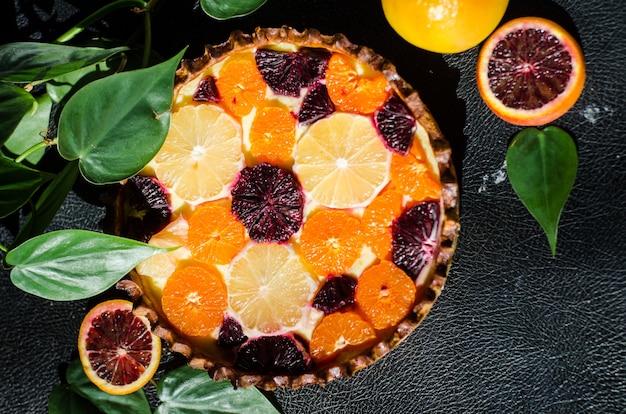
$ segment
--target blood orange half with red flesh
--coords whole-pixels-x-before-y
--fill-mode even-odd
[[[99,388],[107,393],[120,395],[129,394],[141,388],[151,379],[159,365],[161,352],[161,339],[151,333],[149,321],[144,317],[133,314],[133,304],[128,301],[115,299],[101,303],[88,312],[83,321],[79,333],[78,346],[80,359],[87,377]]]
[[[546,124],[560,117],[572,107],[581,94],[585,80],[585,65],[583,55],[580,47],[570,34],[557,24],[549,20],[536,17],[524,17],[509,21],[494,32],[484,44],[479,55],[477,67],[477,82],[479,91],[487,106],[497,115],[509,123],[525,126],[534,126]]]

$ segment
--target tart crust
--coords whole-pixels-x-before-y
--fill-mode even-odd
[[[223,44],[205,46],[205,54],[197,59],[183,60],[176,74],[175,96],[183,85],[201,75],[209,67],[223,60],[233,52],[280,43],[292,43],[299,46],[324,48],[351,56],[370,66],[374,70],[382,72],[413,113],[418,123],[427,131],[438,166],[442,185],[442,196],[444,209],[443,222],[438,254],[427,278],[417,286],[416,301],[412,311],[386,339],[373,346],[368,353],[359,355],[344,362],[332,364],[316,372],[294,375],[251,375],[213,361],[195,352],[190,343],[160,321],[154,307],[143,294],[141,278],[132,271],[129,279],[121,280],[116,287],[127,292],[136,303],[135,313],[146,316],[152,323],[154,333],[167,342],[172,351],[180,353],[188,358],[190,367],[206,370],[214,380],[229,380],[237,387],[256,386],[268,391],[281,387],[297,388],[313,384],[324,384],[334,379],[351,376],[359,370],[371,364],[392,350],[418,326],[430,310],[440,294],[445,283],[455,249],[460,226],[459,222],[458,185],[448,141],[442,134],[437,124],[415,90],[399,76],[393,64],[369,48],[351,43],[343,34],[325,35],[314,29],[306,29],[301,32],[286,26],[278,28],[257,28],[251,35],[235,30]]]

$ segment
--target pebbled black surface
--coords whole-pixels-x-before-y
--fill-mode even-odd
[[[445,289],[424,323],[391,354],[349,379],[297,390],[278,390],[274,395],[285,413],[626,413],[626,267],[625,250],[626,110],[626,8],[621,0],[512,0],[505,19],[523,15],[542,15],[561,23],[580,40],[587,60],[587,82],[581,98],[569,113],[553,123],[568,130],[577,140],[580,162],[576,183],[562,215],[556,259],[551,257],[546,238],[514,195],[503,166],[507,143],[520,128],[502,122],[484,106],[475,87],[474,70],[478,48],[456,55],[441,56],[416,49],[399,38],[387,25],[378,1],[271,0],[250,17],[219,23],[204,16],[193,1],[165,0],[154,22],[154,47],[167,58],[189,43],[188,57],[201,54],[202,44],[222,42],[235,27],[249,32],[256,26],[292,25],[297,28],[314,27],[325,33],[344,32],[352,42],[368,46],[394,62],[402,76],[418,90],[452,144],[461,179],[462,230],[455,259]],[[52,388],[61,382],[63,367],[75,356],[77,329],[91,302],[54,303],[25,294],[12,285],[5,271],[0,277],[0,413],[47,413],[47,398]],[[35,39],[51,40],[105,1],[17,0],[0,5],[1,42]],[[71,227],[95,228],[103,210],[79,187],[58,215],[51,229]],[[141,21],[119,11],[91,32],[129,37]],[[16,228],[13,220],[0,222],[0,241],[7,244]]]

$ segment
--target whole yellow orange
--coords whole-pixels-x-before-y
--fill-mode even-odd
[[[509,0],[382,0],[382,7],[386,18],[394,30],[407,41],[414,45],[427,50],[440,53],[458,53],[474,47],[486,38],[496,27],[504,15]]]

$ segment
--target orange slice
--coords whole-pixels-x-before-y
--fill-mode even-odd
[[[296,138],[296,119],[286,108],[271,106],[262,109],[256,113],[251,125],[249,134],[250,148],[250,154],[260,162],[266,162],[275,165],[283,165],[291,160]]]
[[[355,66],[355,62],[342,54],[334,53],[331,57],[329,61],[325,79],[328,92],[331,99],[335,105],[337,110],[347,112],[355,112],[365,114],[370,114],[380,107],[384,103],[388,96],[387,87],[387,81],[383,74],[378,72],[374,73],[368,76],[362,69],[360,73]]]
[[[251,243],[231,264],[227,281],[229,294],[229,303],[232,309],[238,314],[243,325],[251,329],[255,329],[264,333],[272,333],[285,328],[293,327],[302,319],[304,310],[314,294],[317,284],[303,265],[296,253],[287,245],[268,243]]]
[[[435,200],[440,198],[441,194],[441,184],[439,178],[432,169],[431,165],[428,160],[418,139],[413,142],[409,154],[405,155],[394,153],[391,160],[390,173],[391,181],[397,190],[411,197],[414,201]]]
[[[392,226],[395,219],[402,213],[403,201],[403,196],[400,192],[393,190],[387,190],[382,193],[373,200],[365,209],[361,220],[362,224],[363,236],[365,244],[369,246],[374,254],[381,259],[385,259],[391,254],[392,244]]]
[[[243,163],[242,142],[242,132],[239,123],[218,106],[211,104],[194,106],[185,106],[173,114],[169,133],[162,147],[155,157],[155,172],[161,183],[185,201],[194,204],[219,198],[227,194],[227,186],[232,182]]]
[[[253,108],[261,105],[265,98],[266,90],[267,86],[257,66],[253,54],[246,55],[242,55],[231,56],[220,70],[216,82],[217,87],[223,103],[231,112],[237,116],[242,117],[249,114]]]
[[[580,47],[568,32],[552,21],[536,17],[522,17],[508,22],[497,29],[485,42],[480,52],[477,67],[477,82],[479,91],[487,106],[498,116],[509,123],[525,126],[535,126],[549,123],[566,113],[578,99],[583,89],[586,74],[584,58]]]
[[[348,271],[360,255],[363,246],[363,242],[360,231],[360,222],[346,211],[340,210],[323,210],[313,215],[304,223],[300,239],[300,246],[302,254],[306,261],[321,275],[340,275]]]
[[[162,305],[163,310],[170,323],[184,334],[190,336],[209,336],[219,327],[223,319],[227,306],[227,290],[221,274],[214,267],[194,265],[190,265],[179,269],[169,277],[163,290]]]
[[[80,360],[86,375],[98,388],[110,394],[122,395],[129,394],[142,388],[154,375],[159,365],[161,353],[161,342],[160,338],[152,334],[149,321],[145,317],[134,315],[132,302],[117,299],[101,303],[90,310],[84,319],[79,330],[78,349]]]
[[[378,135],[370,119],[361,115],[341,113],[334,114],[313,124],[296,144],[293,168],[304,188],[317,203],[333,208],[352,208],[367,205],[388,182],[391,154],[385,147]]]
[[[330,361],[341,353],[360,346],[371,344],[376,338],[375,332],[371,325],[360,317],[357,313],[353,312],[341,313],[337,312],[325,316],[320,323],[313,331],[309,345],[311,357],[318,362]]]
[[[365,270],[358,280],[355,296],[355,300],[360,310],[376,329],[384,329],[397,324],[408,315],[415,300],[416,288],[414,283],[406,273],[389,261],[384,260],[377,264]]]
[[[246,228],[231,214],[230,208],[226,204],[206,203],[197,207],[189,220],[188,245],[194,257],[199,260],[209,264],[228,264],[233,257],[244,247],[247,242]]]

